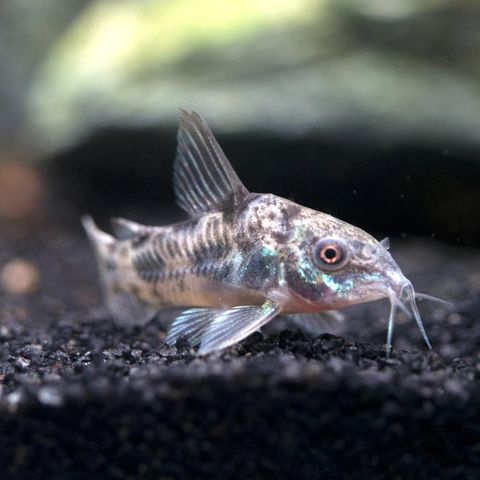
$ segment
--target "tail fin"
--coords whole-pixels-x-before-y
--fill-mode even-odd
[[[91,216],[85,214],[81,219],[82,224],[95,251],[99,263],[103,260],[107,260],[109,256],[109,252],[113,251],[115,247],[116,241],[114,237],[99,229],[94,222]]]
[[[118,242],[114,237],[99,229],[90,216],[84,215],[81,220],[84,228],[94,249],[96,254],[99,273],[103,289],[104,298],[104,302],[117,324],[126,326],[143,325],[149,321],[157,311],[144,303],[131,293],[122,289],[121,279],[122,275],[119,274],[118,261],[116,250]]]

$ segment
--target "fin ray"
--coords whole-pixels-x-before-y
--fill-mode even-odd
[[[81,222],[83,227],[86,232],[89,239],[97,254],[101,254],[104,255],[106,250],[110,249],[115,243],[115,238],[103,231],[98,228],[91,216],[87,215],[83,215],[81,218]]]
[[[387,250],[391,249],[390,248],[390,241],[389,237],[384,237],[380,242],[381,245]]]
[[[122,290],[118,286],[118,273],[109,267],[114,259],[117,242],[115,238],[99,229],[90,216],[82,216],[82,223],[91,242],[96,254],[99,273],[103,291],[104,302],[117,324],[126,326],[143,325],[153,318],[157,310],[149,306],[130,293]]]
[[[202,336],[212,321],[221,311],[207,308],[192,308],[184,311],[178,316],[174,320],[171,325],[166,338],[164,342],[173,347],[180,336],[186,336],[191,345],[195,346],[199,344]]]
[[[215,317],[206,331],[202,338],[199,351],[200,354],[206,354],[213,351],[222,349],[240,341],[259,329],[271,320],[280,312],[281,308],[279,304],[268,299],[262,306],[240,306],[223,312]]]
[[[197,113],[181,110],[180,125],[177,137],[178,143],[176,160],[174,166],[174,186],[178,205],[193,217],[197,217],[209,211],[220,211],[236,207],[249,192],[239,179],[207,124]]]

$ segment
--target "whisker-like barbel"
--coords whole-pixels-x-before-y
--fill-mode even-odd
[[[423,338],[429,349],[432,349],[432,347],[422,321],[415,299],[415,291],[410,281],[404,286],[404,291],[407,295],[407,301],[408,301],[413,313],[413,315]]]
[[[446,306],[451,307],[453,306],[453,303],[437,297],[428,294],[417,292],[415,292],[414,295],[416,299],[423,300],[427,300],[442,304]]]
[[[406,318],[410,318],[414,315],[412,313],[398,298],[394,297],[393,300],[390,298],[391,303],[392,301],[395,302],[396,306],[401,309],[403,313],[408,317]]]
[[[404,306],[394,297],[390,297],[390,306],[391,306],[389,315],[388,324],[387,336],[386,351],[387,357],[389,357],[391,352],[392,344],[393,333],[396,315],[398,306],[400,305]]]

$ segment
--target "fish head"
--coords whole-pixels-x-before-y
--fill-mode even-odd
[[[414,296],[439,300],[424,294],[417,294],[410,281],[403,273],[388,250],[388,241],[379,241],[361,229],[329,215],[303,208],[293,223],[294,231],[283,267],[285,283],[294,298],[304,302],[304,306],[312,311],[324,311],[386,298],[390,300],[389,328],[387,346],[390,349],[393,326],[397,308],[401,309],[407,316],[414,317],[427,345],[431,347],[421,320]]]
[[[402,289],[409,282],[385,246],[361,229],[341,221],[331,216],[317,212],[307,212],[297,220],[294,238],[289,244],[285,265],[285,281],[292,292],[320,310],[326,310],[359,303],[367,302],[394,295],[399,296]]]

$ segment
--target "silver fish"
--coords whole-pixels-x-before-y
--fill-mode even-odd
[[[362,230],[330,215],[313,210],[272,194],[250,193],[239,179],[208,126],[197,113],[181,111],[177,153],[174,169],[174,184],[177,202],[189,217],[187,221],[162,227],[146,226],[123,219],[113,220],[114,237],[98,229],[90,217],[83,217],[83,224],[95,249],[107,307],[118,323],[144,323],[162,308],[173,307],[187,308],[173,322],[165,341],[172,346],[182,334],[204,354],[227,347],[245,338],[282,313],[310,313],[334,310],[347,306],[388,297],[391,305],[388,324],[387,353],[391,350],[392,335],[397,309],[414,318],[427,345],[431,347],[415,302],[416,297],[439,300],[416,292],[388,251],[388,239],[380,242]]]

